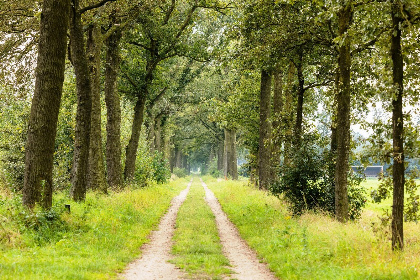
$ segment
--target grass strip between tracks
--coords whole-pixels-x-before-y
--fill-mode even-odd
[[[193,182],[187,198],[181,207],[178,214],[174,239],[175,243],[171,252],[175,257],[171,262],[180,268],[184,269],[191,278],[196,279],[222,279],[222,276],[231,272],[228,267],[229,263],[227,259],[223,254],[213,213],[207,204],[204,199],[205,193],[197,176]]]

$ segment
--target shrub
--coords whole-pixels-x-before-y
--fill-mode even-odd
[[[217,158],[215,158],[210,162],[207,173],[216,178],[218,178],[222,175],[220,170],[218,170],[217,163]]]
[[[302,140],[302,144],[299,148],[295,149],[290,163],[281,165],[279,177],[278,181],[271,185],[270,190],[274,195],[278,195],[283,194],[286,199],[290,202],[290,206],[293,213],[299,215],[306,210],[319,210],[334,214],[335,208],[334,173],[335,167],[332,155],[328,152],[321,153],[312,136],[309,136]],[[350,219],[356,219],[360,217],[362,209],[366,202],[365,194],[363,189],[359,187],[361,180],[356,177],[349,177],[348,193],[349,197],[349,213]]]
[[[182,178],[187,176],[187,173],[185,169],[184,168],[180,168],[174,167],[173,170],[173,174],[175,174],[178,178]]]
[[[152,161],[152,175],[154,180],[159,184],[166,183],[168,179],[169,179],[171,174],[169,168],[168,169],[169,164],[167,160],[165,159],[163,154],[157,151],[156,151],[153,156]]]

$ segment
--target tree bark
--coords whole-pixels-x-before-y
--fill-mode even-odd
[[[70,26],[71,55],[76,77],[77,101],[76,124],[73,162],[72,173],[72,181],[71,196],[74,201],[83,201],[86,195],[86,191],[88,171],[88,163],[90,138],[91,116],[92,105],[91,98],[91,85],[88,61],[85,50],[84,36],[79,7],[79,0],[72,0],[73,4],[71,9]]]
[[[145,104],[146,100],[145,96],[140,96],[137,101],[134,110],[134,115],[132,127],[131,136],[129,143],[126,149],[126,160],[124,172],[124,176],[127,181],[133,178],[135,170],[135,164],[137,153],[138,146],[140,137],[141,127],[143,123],[144,113]]]
[[[160,153],[163,153],[162,138],[162,119],[163,115],[161,114],[160,114],[155,118],[154,131],[154,146],[156,150]]]
[[[100,191],[106,193],[107,189],[105,178],[105,170],[103,153],[102,149],[101,110],[101,102],[100,97],[101,91],[100,74],[101,58],[100,60],[102,44],[100,27],[96,24],[94,24],[89,28],[87,46],[90,65],[90,71],[92,87],[92,101],[91,124],[91,132],[89,148],[89,164],[88,187],[91,189]]]
[[[301,136],[302,134],[303,112],[304,94],[305,91],[304,86],[304,80],[302,64],[302,54],[300,54],[298,63],[297,63],[296,67],[298,79],[297,105],[296,108],[296,119],[294,133],[294,143],[299,146]]]
[[[273,107],[272,135],[272,150],[271,163],[273,172],[280,163],[280,158],[282,142],[281,137],[281,125],[283,121],[282,119],[283,103],[283,74],[280,69],[276,69],[276,70],[273,76],[274,82]],[[273,178],[274,180],[274,173]]]
[[[122,152],[121,141],[121,113],[120,98],[117,91],[117,80],[120,62],[120,57],[119,46],[122,34],[120,30],[116,30],[113,34],[110,35],[106,41],[106,55],[105,78],[105,98],[107,113],[107,123],[106,127],[107,131],[106,152],[107,182],[110,187],[121,186],[123,185],[123,177],[121,161]]]
[[[217,169],[222,172],[223,172],[224,168],[224,140],[221,140],[218,145],[217,152]]]
[[[392,250],[403,250],[404,244],[403,228],[404,194],[404,186],[405,182],[404,169],[403,127],[403,80],[404,76],[403,63],[403,59],[401,49],[401,26],[403,19],[400,11],[402,3],[398,0],[394,0],[391,5],[392,5],[391,13],[393,30],[391,40],[391,51],[393,66],[393,83],[396,95],[393,97],[392,104],[393,138],[393,196],[392,219]]]
[[[271,139],[271,126],[270,121],[271,99],[271,91],[272,77],[271,73],[267,72],[266,70],[262,70],[261,73],[260,104],[259,109],[260,110],[259,117],[260,117],[259,124],[259,147],[258,151],[259,189],[267,189],[271,181],[271,160],[270,162],[271,154],[271,144],[269,143]]]
[[[144,117],[145,105],[147,98],[149,94],[149,89],[153,81],[153,73],[156,67],[161,60],[155,57],[157,50],[155,45],[152,52],[152,59],[147,62],[146,69],[146,73],[144,81],[144,84],[141,88],[134,110],[134,115],[132,127],[132,132],[130,140],[128,145],[126,148],[126,159],[124,172],[124,176],[126,180],[132,179],[134,175],[138,144],[140,137],[141,127],[143,123]]]
[[[292,144],[293,132],[293,110],[292,112],[293,104],[293,98],[292,94],[295,74],[296,70],[295,65],[290,61],[287,77],[287,87],[285,91],[284,117],[284,120],[283,120],[285,128],[284,135],[284,162],[286,165],[290,164],[290,156]]]
[[[42,8],[36,72],[35,90],[32,102],[25,153],[25,169],[23,195],[23,204],[32,209],[38,201],[44,209],[49,209],[52,205],[52,198],[53,184],[52,177],[54,149],[58,117],[61,99],[64,76],[68,21],[70,9],[70,0],[44,0]]]
[[[332,110],[331,131],[331,136],[330,151],[335,160],[335,158],[337,150],[337,113],[338,95],[340,82],[339,81],[340,76],[339,71],[339,69],[336,70],[335,84],[333,101]]]
[[[230,177],[233,181],[238,179],[237,165],[236,148],[236,134],[235,130],[231,129],[225,129],[225,157],[226,155],[225,176],[226,178]]]
[[[147,129],[146,131],[148,132],[147,139],[147,140],[149,144],[150,152],[153,153],[154,153],[156,147],[155,144],[156,144],[155,139],[155,117],[150,113],[148,116],[149,121],[145,125]]]
[[[350,46],[350,39],[347,32],[351,24],[353,9],[352,1],[347,1],[346,5],[340,8],[338,13],[339,29],[338,35],[343,37],[343,42],[339,47],[339,56],[338,61],[340,77],[339,80],[339,88],[337,110],[337,155],[335,177],[335,209],[336,219],[341,222],[346,222],[348,219],[348,212],[349,208],[348,204],[347,181],[347,177],[349,168],[350,132],[350,102],[351,98],[350,93],[350,69],[351,65]]]

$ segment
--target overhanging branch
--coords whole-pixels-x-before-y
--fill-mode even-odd
[[[98,8],[104,5],[109,2],[114,2],[117,0],[102,0],[101,2],[85,7],[79,10],[80,14],[82,14],[87,11]]]

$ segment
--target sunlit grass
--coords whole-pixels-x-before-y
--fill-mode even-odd
[[[172,252],[175,257],[172,261],[175,265],[185,270],[192,279],[222,279],[223,274],[229,274],[230,270],[226,267],[230,264],[224,255],[223,255],[214,216],[211,210],[204,200],[205,193],[199,181],[195,178],[190,191],[186,200],[181,207],[178,214],[176,225],[176,230],[174,236],[174,244]]]
[[[7,241],[3,241],[0,247],[0,279],[111,279],[117,277],[117,273],[123,270],[127,263],[140,256],[140,246],[145,243],[150,232],[158,223],[161,217],[169,207],[171,199],[187,186],[187,181],[183,179],[169,184],[149,187],[135,190],[127,190],[106,196],[88,193],[85,203],[76,203],[68,201],[63,194],[57,194],[55,204],[69,203],[71,207],[71,214],[63,213],[61,217],[67,227],[58,240],[53,237],[46,244],[35,245],[32,238],[37,233],[23,232],[18,228],[22,225],[13,225],[14,220],[10,216],[8,224],[12,232],[17,235],[16,242],[6,245]],[[0,205],[0,214],[9,213]]]
[[[418,235],[420,231],[420,225],[413,223],[405,223],[405,233],[406,247],[403,253],[392,253],[389,237],[385,232],[385,228],[372,227],[371,222],[364,217],[359,221],[342,224],[326,215],[307,213],[300,217],[292,217],[283,202],[272,196],[248,186],[240,182],[210,180],[207,185],[214,191],[224,210],[232,221],[238,228],[241,235],[258,254],[261,259],[266,262],[280,279],[418,279],[418,271],[420,267],[420,245]]]

